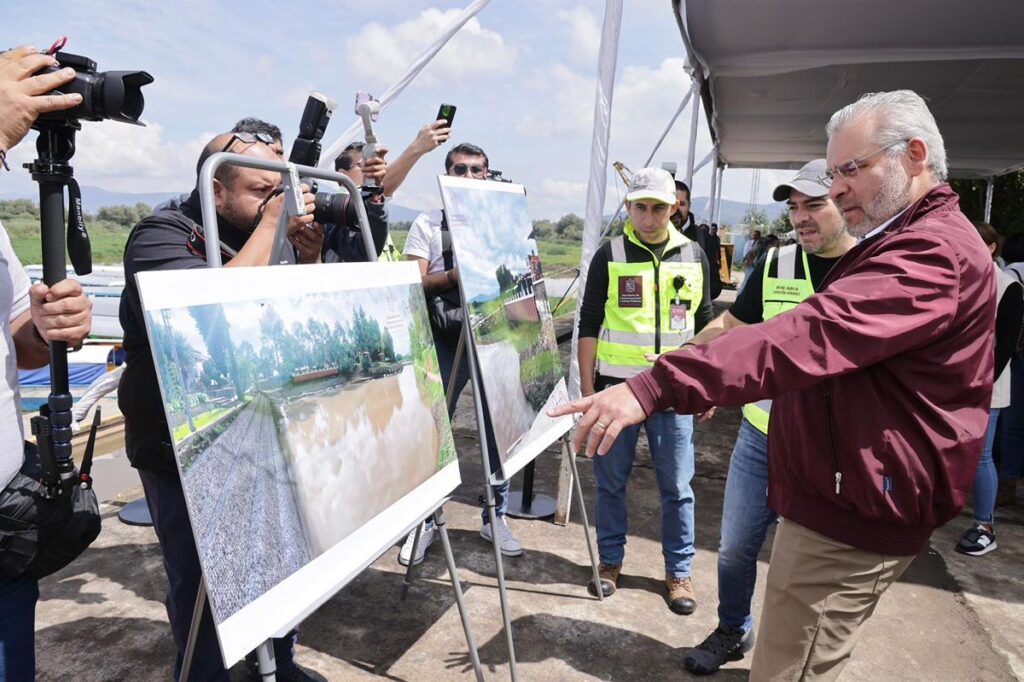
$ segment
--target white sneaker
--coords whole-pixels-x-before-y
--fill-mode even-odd
[[[424,561],[425,552],[433,542],[435,534],[435,525],[424,523],[413,564],[418,565]],[[404,566],[408,566],[412,552],[415,539],[415,528],[407,537],[399,553],[398,562]]]
[[[497,519],[499,549],[502,555],[512,557],[520,556],[523,552],[523,547],[510,530],[503,516],[498,516]],[[480,534],[482,538],[489,542],[493,542],[491,530],[491,524],[483,524]]]

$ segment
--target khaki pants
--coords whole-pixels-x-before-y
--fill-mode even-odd
[[[914,556],[887,556],[846,545],[785,519],[777,529],[772,551],[762,612],[751,669],[750,681],[771,680],[835,679],[842,671],[881,594],[901,576],[913,560]]]

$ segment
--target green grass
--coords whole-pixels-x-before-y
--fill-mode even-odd
[[[582,245],[580,241],[538,240],[538,248],[545,275],[553,277],[568,277],[572,275],[560,271],[577,268],[579,265]]]
[[[117,264],[122,263],[124,247],[130,230],[119,225],[105,221],[94,221],[87,223],[94,265]],[[41,244],[39,220],[27,214],[4,218],[3,225],[9,235],[15,252],[23,265],[36,264],[41,263]]]
[[[578,268],[581,250],[581,242],[544,239],[537,242],[543,268],[547,276],[560,277],[567,277],[572,275],[560,271]],[[403,251],[408,237],[408,230],[391,229],[392,239],[399,251]]]
[[[226,414],[232,411],[235,407],[229,407],[225,408],[218,408],[193,416],[193,422],[197,431],[210,424],[218,420]],[[187,421],[173,430],[173,439],[175,443],[179,442],[190,434],[191,430],[189,424]]]

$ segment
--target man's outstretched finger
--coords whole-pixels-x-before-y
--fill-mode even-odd
[[[548,411],[548,416],[555,417],[578,413],[583,413],[589,408],[593,401],[593,396],[586,396],[562,405],[560,405]]]

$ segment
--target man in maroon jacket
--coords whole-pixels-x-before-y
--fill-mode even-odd
[[[910,90],[867,95],[836,113],[827,126],[830,194],[859,243],[836,264],[819,292],[792,310],[758,325],[731,330],[711,342],[664,355],[653,368],[620,385],[556,410],[553,414],[584,412],[574,439],[590,456],[604,454],[622,429],[671,406],[681,413],[700,413],[715,405],[737,405],[766,398],[774,399],[768,446],[769,505],[784,519],[776,533],[751,675],[752,680],[839,675],[881,593],[896,581],[926,544],[933,530],[951,519],[963,508],[981,451],[992,386],[994,290],[988,254],[945,179],[947,172],[943,140],[924,100]]]

